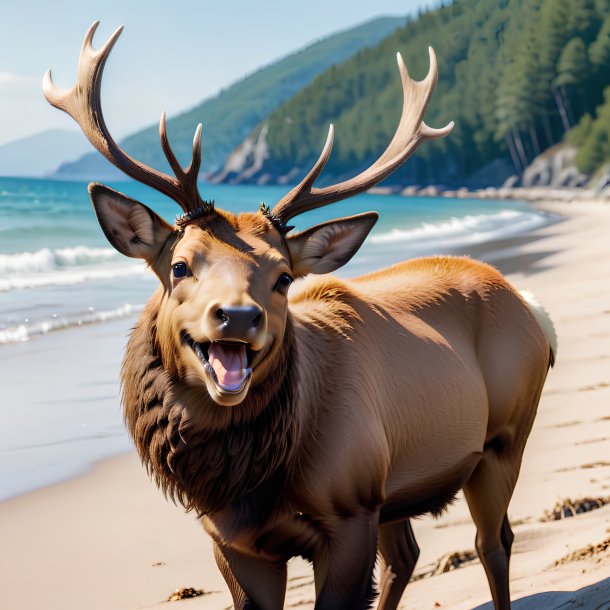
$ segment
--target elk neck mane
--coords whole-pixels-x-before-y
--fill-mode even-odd
[[[148,473],[167,497],[200,514],[213,513],[244,497],[272,477],[282,480],[289,474],[301,433],[301,422],[297,409],[297,355],[293,328],[289,317],[285,337],[273,371],[265,382],[252,388],[245,402],[231,410],[213,405],[204,388],[188,388],[165,367],[162,359],[156,322],[161,300],[159,291],[151,300],[131,334],[125,355],[122,373],[122,399],[126,424]],[[220,418],[206,422],[206,411],[220,413]]]

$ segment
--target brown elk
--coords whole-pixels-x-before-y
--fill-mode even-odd
[[[373,165],[352,179],[324,188],[313,187],[331,153],[333,126],[321,156],[309,174],[273,208],[233,215],[201,199],[197,189],[201,128],[196,131],[191,165],[185,170],[178,163],[167,140],[164,116],[160,124],[161,143],[175,178],[145,166],[123,152],[108,133],[99,103],[103,66],[122,29],[117,30],[99,51],[91,47],[97,23],[88,30],[81,52],[76,86],[68,92],[57,89],[47,72],[43,85],[48,102],[72,115],[97,150],[128,175],[174,199],[185,210],[173,228],[146,206],[100,184],[88,188],[97,218],[109,242],[124,255],[145,259],[161,281],[129,339],[122,371],[125,420],[144,464],[163,492],[198,513],[215,543],[215,556],[238,608],[273,610],[284,606],[287,560],[297,554],[313,561],[317,610],[367,608],[374,601],[373,571],[378,549],[382,563],[379,609],[396,609],[419,553],[408,518],[429,512],[438,514],[462,488],[477,528],[476,547],[488,578],[496,610],[510,609],[508,566],[513,537],[506,513],[547,372],[554,359],[556,341],[550,320],[540,307],[529,303],[493,268],[467,258],[443,257],[416,259],[348,281],[325,275],[305,280],[288,294],[293,278],[332,272],[346,263],[359,248],[378,218],[374,212],[333,220],[292,235],[285,223],[298,214],[361,193],[390,175],[424,141],[447,135],[453,126],[432,130],[422,120],[437,79],[436,58],[430,49],[430,71],[423,81],[412,80],[398,55],[404,98],[402,117],[390,145]]]

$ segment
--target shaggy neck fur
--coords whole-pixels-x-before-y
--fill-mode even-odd
[[[264,383],[251,389],[245,401],[236,407],[228,408],[214,405],[204,388],[194,391],[172,376],[164,366],[158,345],[156,321],[158,308],[153,307],[142,315],[129,340],[122,371],[123,403],[126,423],[143,463],[165,495],[180,503],[188,510],[196,509],[201,515],[217,512],[250,493],[276,473],[289,473],[292,457],[299,442],[300,423],[296,408],[296,348],[291,321],[287,322],[285,338],[274,369]],[[223,411],[224,426],[205,425],[205,413],[214,409]]]

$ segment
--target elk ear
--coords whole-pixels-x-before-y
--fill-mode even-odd
[[[378,218],[378,214],[374,211],[325,222],[292,236],[287,237],[287,244],[292,260],[294,277],[301,277],[310,273],[322,274],[332,272],[347,263],[359,249]]]
[[[140,258],[150,262],[156,257],[160,249],[174,229],[148,207],[129,197],[108,187],[93,182],[89,186],[89,193],[97,219],[106,237],[113,247],[121,253],[132,258]]]

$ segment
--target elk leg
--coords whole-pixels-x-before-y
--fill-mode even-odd
[[[376,557],[378,521],[379,516],[377,512],[357,515],[325,521],[322,525],[327,537],[324,543],[316,549],[313,556],[314,576],[316,588],[316,597],[315,610],[366,610],[372,607],[375,596],[373,584],[373,573]]]
[[[419,556],[419,548],[415,539],[409,520],[382,525],[379,530],[378,545],[382,560],[382,564],[378,610],[393,610],[397,608],[405,588],[412,574]]]
[[[502,526],[501,533],[501,539],[502,543],[507,555],[508,559],[510,560],[512,546],[514,539],[514,535],[508,519],[507,515],[505,514]]]
[[[513,536],[506,514],[507,508],[517,479],[520,456],[513,460],[505,454],[499,454],[492,450],[487,450],[471,478],[464,487],[465,496],[474,522],[477,528],[476,541],[476,549],[487,576],[494,604],[495,610],[510,610],[509,573],[509,562]]]
[[[285,561],[273,562],[258,558],[247,556],[215,543],[214,548],[214,553],[217,564],[227,584],[232,596],[235,610],[281,610],[283,607],[286,588],[287,571]]]

